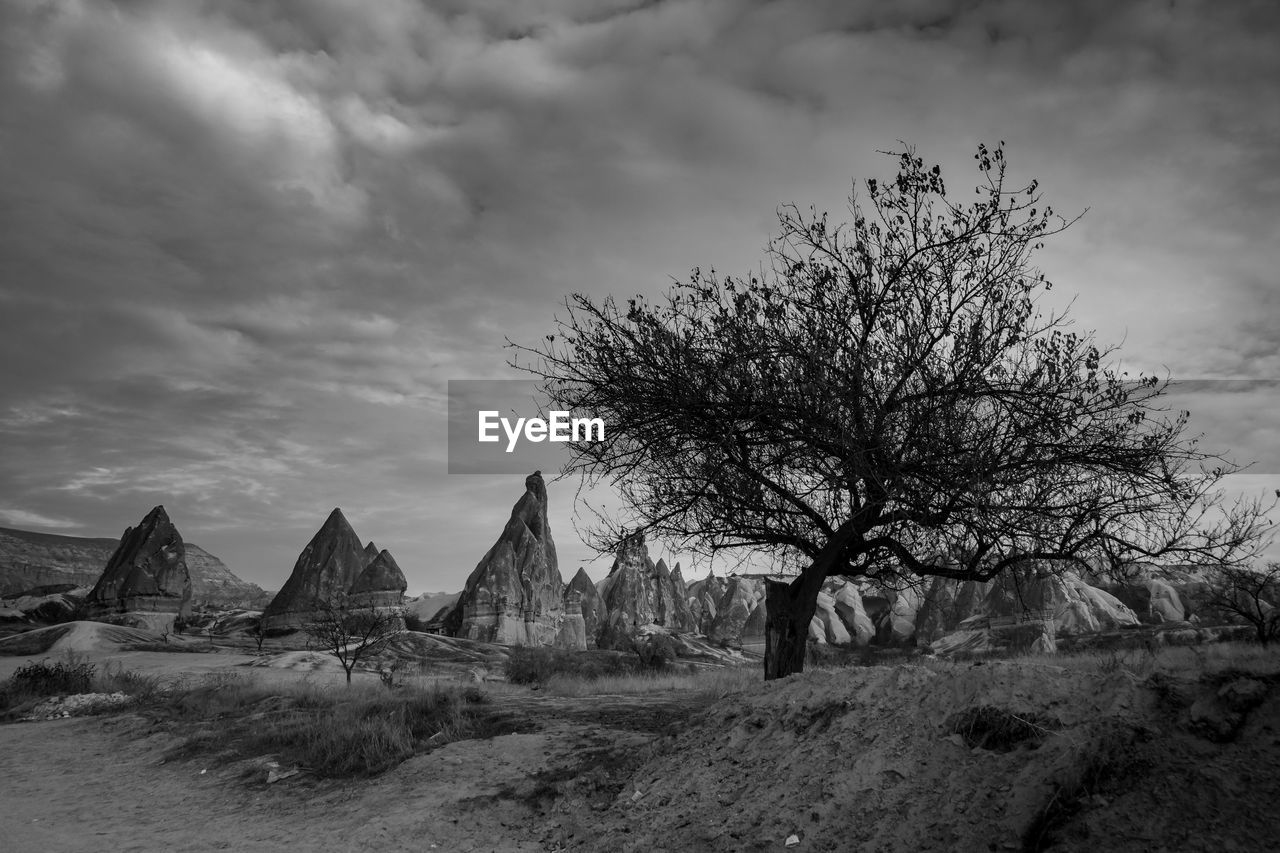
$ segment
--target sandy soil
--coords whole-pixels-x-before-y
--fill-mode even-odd
[[[209,768],[199,760],[164,762],[164,752],[178,743],[171,735],[149,732],[149,724],[138,716],[94,717],[0,727],[0,772],[5,776],[5,807],[0,814],[0,835],[9,851],[211,851],[215,850],[400,851],[548,851],[546,808],[557,790],[548,780],[576,779],[589,766],[606,778],[600,763],[640,753],[654,738],[654,733],[587,722],[592,708],[635,719],[637,708],[596,698],[573,708],[578,721],[562,719],[555,706],[566,700],[519,704],[538,721],[539,731],[456,743],[414,758],[375,780],[330,782],[298,777],[267,785],[265,763],[256,760]]]
[[[877,667],[816,672],[756,686],[714,704],[690,694],[564,698],[507,687],[492,690],[493,707],[525,733],[447,745],[371,780],[336,782],[301,776],[266,784],[267,756],[227,765],[163,760],[176,738],[133,714],[0,726],[0,761],[5,807],[0,813],[0,836],[11,851],[159,850],[740,851],[784,850],[787,837],[797,836],[796,853],[811,851],[1244,851],[1280,849],[1280,677],[1236,674],[1196,680],[1138,678],[1123,670],[1102,674],[1038,663],[992,662],[974,665]],[[101,653],[130,667],[171,675],[268,659],[226,654]],[[303,655],[280,655],[272,667],[234,667],[268,679],[342,679],[340,670]],[[957,729],[956,720],[975,709],[992,709],[1009,730]],[[1222,690],[1244,682],[1256,695],[1247,709],[1236,713],[1223,704]],[[16,664],[0,659],[0,678]]]
[[[1267,681],[1253,681],[1266,696],[1230,743],[1212,742],[1200,730],[1226,713],[1212,701],[1222,684],[1197,682],[1159,687],[1121,671],[1104,676],[1040,664],[994,663],[937,671],[921,666],[816,672],[752,688],[715,706],[630,777],[623,792],[602,812],[594,813],[568,795],[556,804],[563,822],[557,839],[572,850],[651,851],[782,851],[789,836],[800,838],[796,851],[1130,851],[1253,851],[1280,850],[1280,697]],[[974,708],[995,708],[1020,731],[998,733],[1012,743],[957,733],[949,722]]]

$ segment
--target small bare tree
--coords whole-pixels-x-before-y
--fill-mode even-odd
[[[262,651],[263,644],[267,635],[267,621],[265,615],[260,615],[251,628],[249,634],[254,641],[258,652]]]
[[[342,595],[317,602],[316,617],[303,628],[318,647],[337,658],[346,673],[346,681],[350,685],[354,668],[362,661],[367,661],[385,650],[393,638],[403,630],[403,617],[396,610],[354,605],[349,597]]]
[[[1260,568],[1226,566],[1217,568],[1211,577],[1209,594],[1204,603],[1224,614],[1237,616],[1254,627],[1259,642],[1264,646],[1273,640],[1280,639],[1280,611],[1274,603],[1280,601],[1280,563],[1272,562]]]

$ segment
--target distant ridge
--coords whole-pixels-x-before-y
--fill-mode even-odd
[[[80,537],[0,527],[0,596],[14,596],[40,586],[68,584],[90,587],[95,585],[119,543],[119,538]],[[193,589],[193,605],[260,608],[270,596],[255,584],[243,580],[230,571],[220,559],[195,545],[187,543],[186,548]]]

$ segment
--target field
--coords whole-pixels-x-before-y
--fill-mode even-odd
[[[93,690],[129,694],[128,703],[89,715],[0,725],[0,766],[7,787],[0,832],[10,850],[382,850],[517,851],[782,850],[790,837],[796,850],[1261,850],[1280,838],[1280,700],[1280,654],[1243,644],[955,663],[922,658],[894,666],[833,666],[766,685],[755,667],[601,672],[601,656],[553,666],[528,685],[507,682],[509,650],[413,636],[390,690],[370,671],[348,688],[338,665],[313,652],[229,646],[202,651],[127,650],[139,638],[102,636],[87,628],[43,657],[49,666],[92,667]],[[12,683],[6,700],[10,715],[29,713],[36,697],[14,695]],[[0,680],[42,657],[0,657]]]

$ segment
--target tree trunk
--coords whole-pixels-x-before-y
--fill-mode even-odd
[[[765,630],[766,642],[764,662],[765,680],[771,680],[802,672],[806,653],[809,625],[816,611],[817,596],[826,572],[815,564],[807,568],[802,575],[789,583],[766,579],[766,625]]]

